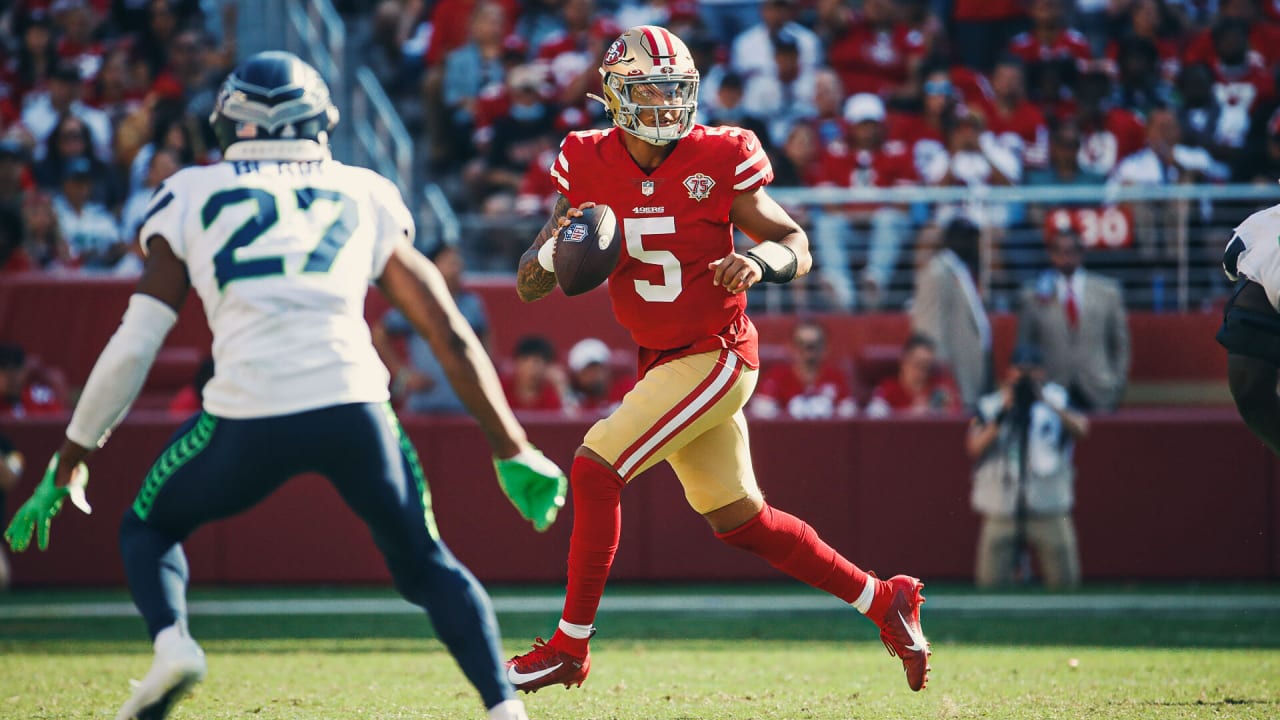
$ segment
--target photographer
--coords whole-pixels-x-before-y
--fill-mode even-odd
[[[1073,455],[1074,441],[1088,433],[1088,420],[1068,406],[1068,392],[1057,384],[1046,382],[1042,354],[1037,346],[1021,345],[1015,349],[1000,389],[979,399],[976,417],[971,421],[966,444],[975,465],[971,504],[984,518],[977,551],[976,581],[980,588],[1011,584],[1025,567],[1023,550],[1035,549],[1046,586],[1051,589],[1073,588],[1080,582],[1080,566],[1077,543],[1071,516],[1074,479]]]

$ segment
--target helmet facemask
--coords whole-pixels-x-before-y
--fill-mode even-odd
[[[699,79],[696,75],[678,74],[647,75],[626,77],[606,72],[603,85],[606,95],[613,95],[616,99],[612,104],[613,121],[622,129],[652,144],[664,145],[687,136],[692,129],[696,116]]]

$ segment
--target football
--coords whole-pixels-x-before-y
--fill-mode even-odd
[[[617,220],[611,209],[605,205],[598,205],[585,209],[581,217],[575,218],[558,232],[554,256],[554,264],[557,281],[563,292],[570,296],[581,294],[598,286],[606,280],[617,264],[621,248],[621,242],[617,235]]]

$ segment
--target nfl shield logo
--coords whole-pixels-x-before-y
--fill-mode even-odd
[[[654,194],[655,190],[655,183],[651,180],[645,180],[641,182],[641,191],[644,196],[650,196]]]
[[[710,192],[715,183],[712,178],[702,173],[698,173],[686,178],[683,183],[689,193],[689,197],[699,202],[709,197]]]
[[[581,243],[586,237],[588,228],[586,224],[582,223],[572,223],[567,229],[563,238],[563,242],[574,243]]]

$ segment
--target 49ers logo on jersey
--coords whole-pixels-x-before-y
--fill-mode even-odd
[[[682,183],[688,191],[690,198],[700,202],[704,199],[708,198],[711,190],[715,186],[715,181],[710,177],[702,173],[697,173],[686,178]]]
[[[606,52],[603,63],[605,65],[610,65],[615,64],[621,60],[626,50],[626,42],[620,37],[615,39]]]

